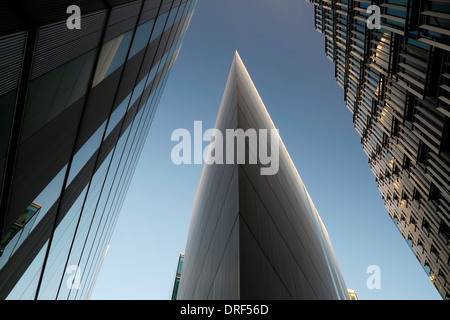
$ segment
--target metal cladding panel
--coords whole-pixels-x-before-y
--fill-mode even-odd
[[[160,7],[161,0],[152,0],[150,1],[146,1],[144,4],[141,16],[139,22],[139,24],[143,23],[152,19],[153,18],[155,18],[159,10],[159,5]]]
[[[135,28],[137,22],[140,9],[141,9],[142,4],[141,0],[124,5],[114,7],[111,11],[105,35],[104,42],[106,42],[134,28]]]
[[[41,26],[63,20],[65,21],[71,15],[67,13],[67,7],[70,5],[76,5],[80,8],[82,17],[91,13],[102,10],[106,10],[102,0],[83,0],[63,1],[47,0],[45,1],[21,1],[18,9],[22,10],[24,14],[34,21],[35,25]]]
[[[34,63],[31,78],[32,80],[81,55],[99,46],[103,27],[106,15],[106,11],[104,10],[94,14],[83,16],[82,20],[81,29],[68,29],[65,21],[59,22],[55,24],[42,27],[39,29],[35,53]]]
[[[110,18],[108,23],[108,27],[119,22],[132,18],[137,16],[140,10],[142,3],[142,1],[136,1],[134,2],[119,6],[113,8],[111,12]]]
[[[5,1],[0,1],[0,11],[1,15],[0,24],[0,36],[8,34],[8,35],[19,31],[25,28],[21,21],[18,18],[18,17],[9,4]]]
[[[16,170],[13,182],[11,188],[11,194],[8,214],[6,218],[5,225],[11,225],[48,184],[65,165],[69,161],[78,126],[78,121],[73,121],[80,118],[83,100],[81,99],[56,119],[45,126],[19,147],[16,163]],[[28,156],[31,154],[35,155],[32,157]]]
[[[167,11],[171,9],[170,8],[172,7],[173,0],[163,0],[161,5],[160,10],[160,11],[158,12],[163,13]]]
[[[268,175],[261,175],[262,164],[236,163],[236,153],[233,151],[234,162],[230,163],[226,155],[228,148],[222,152],[227,164],[205,164],[195,199],[177,299],[295,299],[314,299],[331,300],[348,299],[347,291],[326,230],[286,149],[277,133],[275,138],[279,143],[279,169]],[[223,134],[228,129],[268,129],[276,129],[237,52],[230,73],[215,126]],[[258,145],[269,143],[263,137],[259,137]],[[258,151],[250,149],[246,146],[246,155]],[[271,143],[268,147],[271,156],[275,150]]]
[[[0,96],[17,87],[20,78],[21,68],[26,37],[26,32],[21,32],[16,34],[0,38],[0,74],[2,75],[0,78]]]

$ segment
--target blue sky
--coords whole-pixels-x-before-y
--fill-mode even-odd
[[[359,299],[416,300],[441,298],[388,215],[352,121],[352,115],[344,106],[343,91],[334,80],[334,65],[324,55],[324,36],[314,30],[313,6],[301,0],[199,0],[179,57],[172,70],[127,196],[92,298],[97,299],[169,299],[179,253],[184,252],[193,201],[202,169],[201,165],[174,165],[171,160],[171,150],[177,144],[169,139],[176,128],[184,128],[193,132],[194,121],[203,120],[203,130],[213,128],[235,50],[239,53],[287,148],[329,233],[347,287],[356,290]],[[368,289],[366,283],[369,276],[366,269],[371,265],[379,265],[381,273],[381,289]]]

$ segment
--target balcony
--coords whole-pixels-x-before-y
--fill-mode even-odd
[[[413,133],[417,135],[431,150],[437,154],[439,153],[444,126],[444,117],[436,109],[432,104],[425,101],[422,101],[414,107],[413,126]]]
[[[424,99],[426,90],[427,76],[428,70],[429,52],[412,44],[403,44],[401,47],[398,62],[398,72],[396,73],[398,84],[413,94],[420,99]]]
[[[442,6],[437,10],[428,8],[433,8],[432,3],[433,1],[426,1],[429,5],[422,6],[428,10],[423,10],[420,14],[420,24],[418,30],[419,37],[419,41],[426,44],[431,45],[446,51],[450,51],[450,10],[448,10],[448,7]]]
[[[403,127],[403,129],[399,136],[399,141],[402,145],[405,152],[413,162],[414,163],[416,163],[418,155],[419,143],[419,138],[410,131],[407,127]]]
[[[435,185],[448,194],[450,194],[450,182],[447,180],[450,175],[450,167],[437,155],[431,152],[427,161],[427,171]]]

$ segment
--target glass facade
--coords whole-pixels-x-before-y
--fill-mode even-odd
[[[368,28],[367,21],[373,12],[367,12],[367,7],[375,2],[365,1],[306,0],[314,5],[315,28],[325,36],[325,54],[335,65],[336,82],[343,88],[346,106],[353,115],[354,127],[360,136],[363,149],[367,156],[388,213],[444,300],[450,298],[450,184],[450,72],[450,6],[442,1],[384,0],[376,2],[380,10],[380,28]]]
[[[88,299],[91,293],[130,182],[171,68],[176,59],[196,5],[196,0],[149,0],[145,1],[80,1],[82,28],[78,30],[69,30],[66,25],[66,7],[59,2],[34,1],[19,4],[12,10],[0,10],[0,16],[10,22],[0,32],[0,71],[0,123],[0,176],[1,188],[0,217],[2,224],[0,260],[0,299]],[[21,23],[31,17],[36,21],[36,27],[31,28]],[[7,62],[14,62],[18,54],[24,58],[15,62],[13,70]]]
[[[280,143],[278,172],[273,175],[261,175],[260,169],[265,166],[263,162],[238,164],[235,157],[234,164],[204,164],[194,204],[177,299],[210,299],[215,300],[250,299],[301,299],[348,300],[349,296],[328,235],[316,209],[288,153],[277,133]],[[224,133],[227,129],[276,129],[238,54],[236,53],[230,72],[215,128]],[[263,139],[258,141],[259,147],[265,145],[266,150],[274,146]],[[246,155],[251,151],[246,143]]]
[[[180,280],[181,278],[182,268],[184,260],[184,254],[180,254],[178,261],[177,269],[173,286],[171,300],[176,300],[178,292]]]

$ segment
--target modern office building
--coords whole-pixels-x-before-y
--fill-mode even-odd
[[[443,298],[450,299],[450,74],[450,6],[447,0],[427,1],[398,0],[364,1],[306,0],[314,4],[314,18],[315,28],[325,35],[325,54],[335,65],[335,79],[344,91],[345,104],[353,115],[354,127],[360,136],[363,149],[366,154],[388,212],[419,261]],[[377,18],[376,13],[378,7],[380,27],[370,28]],[[378,5],[374,9],[366,10],[370,4]]]
[[[181,277],[182,268],[184,260],[184,254],[180,254],[179,256],[175,278],[172,291],[171,300],[176,300],[177,298],[178,290]]]
[[[89,297],[138,159],[170,70],[177,57],[197,0],[98,0],[62,1],[58,0],[2,1],[0,5],[0,221],[1,232],[0,269],[0,299],[84,299]]]
[[[215,125],[212,139],[195,198],[177,299],[209,299],[213,300],[236,299],[349,299],[348,294],[326,230],[322,221],[242,61],[236,51]],[[219,133],[225,137],[230,130],[238,135],[235,142],[223,141],[221,151]],[[275,165],[265,160],[267,155],[279,155],[278,159],[271,158],[279,163],[271,173],[261,170]],[[271,135],[264,135],[261,130],[269,130]],[[220,153],[227,161],[221,161]],[[251,134],[258,131],[258,136]]]

